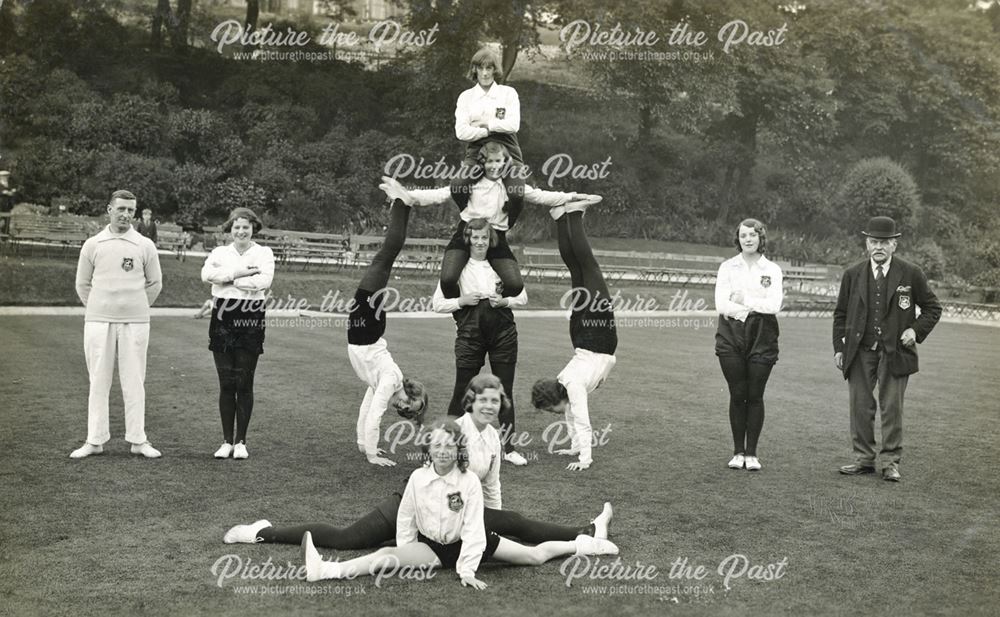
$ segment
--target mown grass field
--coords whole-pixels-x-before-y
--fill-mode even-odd
[[[518,428],[533,438],[522,450],[533,462],[526,468],[504,468],[504,505],[536,517],[583,524],[608,500],[617,506],[612,531],[624,565],[656,566],[652,580],[577,580],[567,588],[558,560],[535,569],[485,565],[480,576],[491,586],[481,593],[462,588],[448,571],[426,582],[358,580],[310,584],[300,581],[218,580],[212,565],[228,554],[251,564],[301,564],[298,546],[222,544],[222,534],[230,525],[265,517],[274,522],[351,522],[399,486],[413,467],[403,446],[392,469],[372,468],[354,449],[354,424],[363,389],[347,362],[344,333],[338,327],[271,327],[258,372],[257,400],[246,462],[210,458],[220,441],[214,375],[204,321],[161,317],[153,322],[147,385],[147,432],[164,458],[150,461],[128,455],[117,385],[112,396],[112,438],[105,455],[74,461],[66,457],[85,437],[87,377],[82,354],[82,317],[0,317],[0,501],[0,598],[7,614],[342,615],[480,614],[485,615],[842,615],[875,614],[996,615],[999,478],[990,465],[1000,445],[994,392],[1000,329],[941,323],[922,348],[921,370],[908,387],[902,483],[839,476],[836,467],[850,461],[846,385],[832,367],[828,320],[782,319],[782,356],[769,385],[759,474],[726,470],[730,449],[724,382],[712,353],[713,327],[704,321],[621,328],[618,366],[590,403],[594,427],[610,426],[607,444],[595,449],[595,465],[583,474],[564,471],[565,459],[549,454],[541,436],[554,417],[528,409],[528,391],[535,376],[556,374],[570,354],[566,323],[561,318],[520,317],[521,353],[517,386]],[[388,332],[392,352],[404,371],[427,382],[434,412],[442,413],[451,386],[453,325],[449,319],[391,319]],[[728,591],[716,568],[730,555],[744,555],[753,565],[786,562],[779,580],[730,579]],[[677,559],[706,569],[702,581],[670,576]]]

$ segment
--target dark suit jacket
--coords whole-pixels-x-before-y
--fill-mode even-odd
[[[887,313],[883,322],[882,342],[889,360],[891,373],[897,377],[918,372],[918,360],[915,347],[907,348],[901,344],[900,337],[907,328],[914,328],[918,344],[924,340],[939,320],[942,309],[936,297],[929,287],[926,276],[920,268],[893,255],[887,278]],[[833,321],[833,344],[835,352],[844,352],[843,372],[846,380],[852,362],[856,357],[866,325],[870,260],[865,260],[844,271]],[[921,313],[917,319],[915,309],[916,305],[920,307]]]
[[[136,225],[136,231],[152,240],[155,244],[158,239],[157,229],[155,221],[151,220],[149,226],[146,226],[143,219],[139,219]]]

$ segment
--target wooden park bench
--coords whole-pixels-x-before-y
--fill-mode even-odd
[[[633,251],[619,251],[595,249],[594,254],[600,263],[602,272],[609,283],[618,283],[624,280],[650,284],[707,285],[714,284],[718,266],[725,258],[713,256]],[[544,278],[560,280],[568,276],[568,272],[557,249],[524,247],[520,252],[519,262],[525,275],[540,280]]]
[[[15,253],[25,248],[42,248],[47,256],[52,249],[64,254],[69,248],[80,248],[89,236],[87,225],[90,219],[71,215],[57,216],[40,215],[31,213],[17,213],[10,216],[8,227],[9,238]]]
[[[157,226],[157,247],[161,249],[168,250],[174,252],[178,260],[184,261],[188,249],[190,245],[191,236],[176,224],[162,223]]]

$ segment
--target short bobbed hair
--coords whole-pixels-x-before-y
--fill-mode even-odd
[[[472,407],[477,395],[481,394],[487,389],[495,389],[499,391],[501,400],[501,412],[505,412],[510,409],[511,405],[510,400],[505,391],[501,381],[498,377],[492,374],[480,374],[471,379],[461,404],[464,412],[469,414],[472,410]]]
[[[484,47],[480,49],[475,53],[470,62],[470,66],[466,77],[473,82],[479,81],[475,70],[479,67],[492,66],[494,70],[493,78],[495,83],[500,83],[502,75],[502,66],[499,55],[493,50]]]
[[[766,227],[762,222],[757,219],[751,218],[747,218],[740,222],[736,229],[734,237],[734,243],[738,251],[742,252],[742,245],[739,236],[741,227],[746,227],[754,229],[757,233],[759,238],[759,243],[757,251],[760,255],[764,255],[766,251]]]
[[[434,431],[441,430],[448,434],[456,444],[457,450],[456,464],[460,472],[464,473],[468,469],[469,461],[466,440],[461,428],[454,419],[446,417],[436,419],[421,429],[418,439],[425,461],[430,463],[431,459],[429,451],[431,440],[431,436]]]
[[[479,148],[476,159],[480,165],[485,165],[487,158],[491,155],[495,155],[499,154],[503,156],[504,160],[509,163],[512,159],[508,149],[504,144],[494,141],[488,141]]]
[[[547,378],[536,381],[532,388],[531,396],[532,404],[536,409],[545,410],[549,410],[563,401],[568,401],[568,395],[565,386],[555,379]]]
[[[403,389],[405,394],[409,400],[411,407],[415,402],[420,402],[421,406],[419,411],[415,411],[400,412],[399,415],[404,418],[413,422],[418,426],[422,425],[428,409],[428,395],[426,387],[420,381],[404,378],[403,383]]]
[[[238,219],[242,218],[247,220],[251,224],[254,234],[259,233],[263,227],[262,221],[251,209],[243,207],[238,207],[233,210],[222,227],[222,231],[226,233],[230,233],[234,222]]]
[[[492,227],[487,218],[476,218],[468,222],[463,231],[463,236],[466,246],[471,248],[471,240],[472,232],[484,229],[489,229],[489,248],[496,248],[498,241],[498,236],[496,232]]]

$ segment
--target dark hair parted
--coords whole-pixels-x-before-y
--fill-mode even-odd
[[[136,197],[131,191],[125,190],[120,189],[113,192],[109,200],[109,204],[114,202],[116,198],[117,199],[135,201]]]
[[[496,231],[492,227],[486,218],[476,218],[467,223],[463,231],[463,236],[466,246],[471,248],[471,240],[472,232],[484,229],[489,230],[489,247],[493,248],[497,246],[498,238]]]
[[[465,437],[459,425],[450,416],[436,419],[421,429],[418,439],[425,461],[430,462],[431,460],[429,451],[432,433],[438,430],[444,431],[451,437],[456,445],[457,450],[456,463],[460,472],[464,473],[468,469],[469,459]]]
[[[470,66],[466,77],[473,82],[478,82],[478,77],[476,71],[477,67],[493,66],[493,82],[500,83],[503,74],[502,67],[499,55],[495,52],[488,48],[481,48],[475,53],[470,62]]]
[[[536,381],[532,388],[531,396],[532,404],[536,409],[544,410],[548,411],[563,401],[568,401],[568,395],[565,387],[555,379],[546,378]]]
[[[764,224],[757,219],[751,218],[746,218],[737,227],[734,238],[734,243],[738,251],[742,252],[742,245],[740,241],[740,228],[745,227],[754,229],[758,233],[759,243],[757,251],[760,255],[765,255],[766,239],[766,228]]]
[[[245,219],[251,224],[254,234],[259,233],[263,227],[262,221],[251,209],[243,207],[233,209],[221,230],[227,233],[231,232],[232,226],[236,220],[241,218]]]
[[[511,403],[509,398],[504,389],[501,381],[496,375],[488,374],[480,374],[471,379],[462,400],[461,406],[465,413],[470,413],[474,402],[477,396],[488,389],[494,389],[499,391],[501,400],[501,414],[510,409]]]

